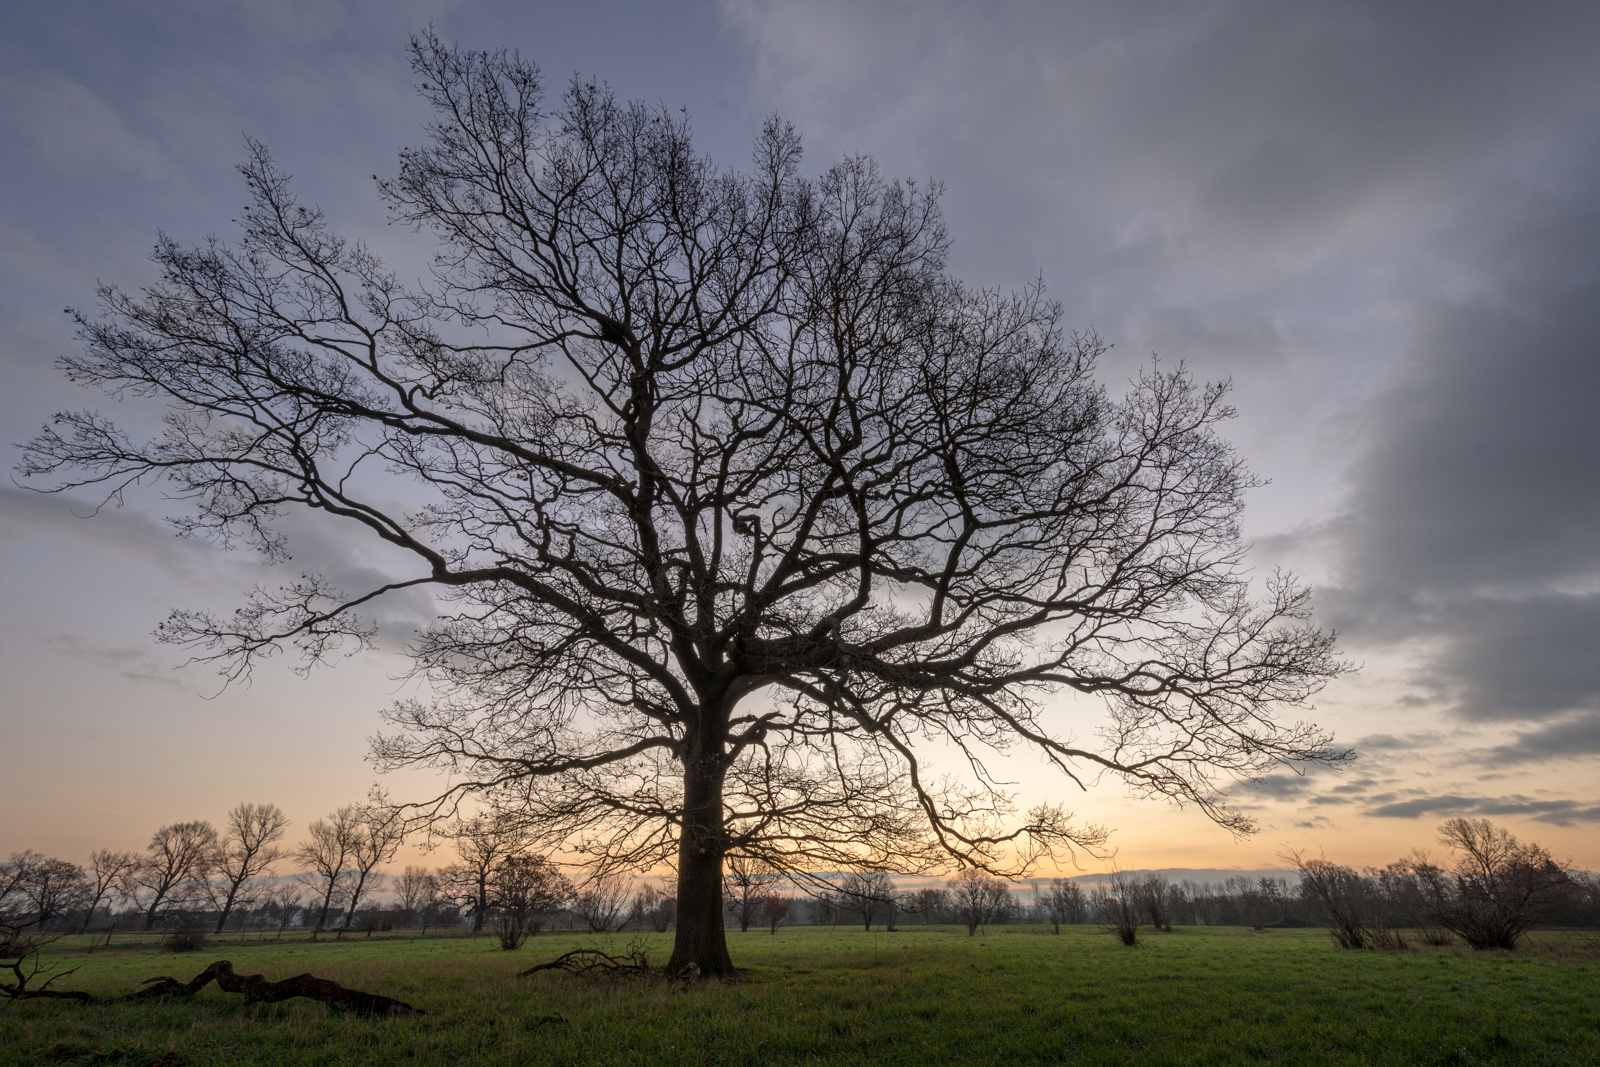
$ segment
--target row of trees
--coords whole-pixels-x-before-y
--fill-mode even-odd
[[[205,820],[169,824],[156,830],[144,852],[98,849],[84,866],[29,850],[13,853],[0,870],[0,903],[12,916],[24,915],[32,925],[47,927],[68,920],[80,932],[121,903],[139,912],[144,929],[149,930],[167,913],[202,908],[216,915],[219,932],[237,910],[253,905],[277,862],[287,854],[281,843],[289,822],[276,805],[241,803],[229,812],[221,831]]]
[[[0,867],[0,912],[15,926],[85,930],[122,900],[149,930],[165,915],[207,913],[220,933],[234,916],[239,926],[328,929],[411,927],[470,921],[474,933],[490,928],[512,950],[549,924],[603,933],[630,927],[666,932],[677,914],[673,880],[635,882],[618,874],[596,875],[578,885],[533,849],[534,837],[506,819],[459,819],[448,828],[457,861],[437,869],[409,865],[392,883],[385,904],[372,906],[403,836],[400,822],[383,806],[347,806],[309,825],[306,840],[291,850],[282,845],[288,823],[276,805],[245,803],[230,811],[221,834],[204,821],[164,825],[143,854],[96,851],[86,867],[25,850]],[[802,923],[894,927],[900,919],[966,927],[970,935],[989,925],[1019,921],[1066,925],[1098,922],[1132,945],[1144,926],[1162,932],[1178,925],[1308,926],[1327,923],[1345,947],[1400,946],[1408,929],[1435,943],[1457,936],[1477,947],[1512,947],[1534,924],[1600,925],[1600,880],[1565,870],[1547,851],[1483,820],[1455,819],[1440,828],[1453,859],[1441,866],[1420,852],[1387,867],[1359,870],[1292,852],[1300,880],[1234,877],[1219,883],[1175,882],[1157,873],[1118,873],[1088,887],[1061,877],[1035,886],[1026,902],[1003,880],[969,868],[939,885],[901,890],[887,872],[867,871],[799,879],[759,860],[733,857],[724,876],[725,923],[743,931]],[[275,879],[273,867],[288,857],[304,867],[294,878]]]
[[[315,929],[350,926],[362,904],[385,879],[381,868],[393,860],[403,840],[403,825],[389,806],[379,803],[345,806],[307,826],[307,837],[293,848],[284,844],[290,822],[278,805],[245,802],[230,809],[220,830],[206,819],[172,823],[156,829],[144,851],[95,850],[85,866],[29,850],[13,853],[0,870],[0,906],[15,919],[42,929],[63,927],[83,932],[102,922],[109,928],[120,910],[133,912],[146,932],[169,920],[193,921],[203,914],[218,934],[247,914],[277,913],[285,919],[307,907],[315,911]],[[300,872],[287,883],[276,876],[277,866],[291,859]]]

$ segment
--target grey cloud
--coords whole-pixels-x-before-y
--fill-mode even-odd
[[[1390,734],[1376,734],[1363,737],[1354,743],[1354,747],[1360,752],[1385,751],[1408,751],[1437,747],[1441,739],[1436,733],[1421,733],[1402,737]]]
[[[0,87],[0,94],[9,104],[4,117],[32,141],[38,157],[60,172],[69,173],[86,168],[120,171],[143,180],[159,180],[170,176],[174,163],[156,140],[133,129],[109,103],[83,85],[53,74],[24,80],[14,76]]]
[[[1283,775],[1270,775],[1260,779],[1244,783],[1238,787],[1241,791],[1279,799],[1299,796],[1307,791],[1311,784],[1307,777],[1285,774]]]
[[[1566,237],[1552,242],[1541,261],[1519,262],[1501,291],[1469,302],[1428,306],[1408,379],[1374,406],[1368,448],[1356,468],[1352,510],[1358,521],[1344,526],[1342,575],[1320,598],[1333,620],[1362,641],[1426,638],[1431,648],[1415,679],[1468,719],[1512,721],[1545,718],[1574,710],[1600,708],[1600,592],[1595,589],[1600,566],[1600,465],[1600,423],[1592,409],[1600,388],[1600,204],[1599,196],[1567,224],[1583,236],[1578,250]]]
[[[186,691],[191,689],[170,666],[158,663],[150,656],[151,648],[120,647],[92,644],[73,634],[56,633],[44,638],[45,643],[59,650],[74,661],[88,661],[98,663],[131,681],[156,683]]]
[[[1520,764],[1561,758],[1590,757],[1600,753],[1600,714],[1586,713],[1519,734],[1511,742],[1493,749],[1483,758],[1493,764]]]
[[[1425,796],[1383,805],[1367,812],[1370,816],[1388,818],[1419,818],[1426,815],[1528,816],[1534,820],[1567,828],[1579,822],[1600,822],[1600,806],[1571,800],[1537,800],[1521,795],[1493,798],[1447,794],[1436,796]]]
[[[1600,706],[1600,464],[1600,421],[1588,410],[1600,389],[1600,198],[1591,177],[1600,166],[1600,9],[1558,4],[1462,9],[1454,5],[1216,3],[1140,8],[1004,3],[977,15],[954,4],[905,11],[869,3],[805,9],[730,1],[729,15],[756,47],[763,82],[826,147],[877,147],[893,165],[913,158],[945,181],[963,269],[1016,281],[1040,268],[1075,319],[1099,322],[1130,361],[1156,350],[1191,359],[1202,373],[1239,373],[1247,456],[1299,439],[1300,454],[1269,456],[1264,466],[1292,484],[1272,491],[1290,513],[1313,505],[1316,484],[1345,487],[1345,504],[1305,542],[1331,574],[1318,603],[1355,645],[1416,643],[1410,690],[1392,698],[1403,709],[1442,703],[1477,721],[1529,721]],[[937,69],[937,82],[907,72]]]
[[[0,484],[0,542],[17,543],[25,539],[70,540],[98,552],[128,556],[171,569],[181,569],[194,563],[193,543],[178,537],[172,528],[139,506],[121,507],[67,494],[47,494]]]

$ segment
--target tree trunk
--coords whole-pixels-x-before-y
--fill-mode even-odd
[[[722,895],[722,864],[725,848],[722,800],[722,768],[718,762],[702,758],[697,766],[692,763],[685,773],[684,821],[680,838],[675,943],[668,970],[675,974],[694,963],[702,976],[734,974],[734,969],[727,947]]]
[[[336,883],[330,881],[324,897],[318,919],[315,928],[312,933],[312,939],[315,940],[317,936],[324,928],[331,906],[331,897]]]
[[[484,925],[487,909],[487,891],[486,886],[487,872],[480,872],[478,878],[478,894],[473,906],[474,918],[472,932],[476,934],[481,933]]]
[[[239,883],[234,883],[228,893],[216,927],[215,934],[220,936],[224,931],[225,925],[233,909]]]

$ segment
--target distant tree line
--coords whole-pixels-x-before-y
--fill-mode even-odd
[[[460,818],[433,831],[454,851],[454,861],[438,868],[410,865],[397,875],[386,871],[404,841],[404,825],[384,803],[349,804],[310,824],[298,845],[285,845],[289,821],[274,804],[241,803],[229,811],[220,830],[204,819],[161,826],[142,852],[95,851],[84,866],[25,849],[0,864],[0,941],[19,949],[46,935],[143,930],[197,939],[230,931],[280,937],[289,929],[341,937],[347,933],[448,928],[493,935],[510,951],[545,929],[668,932],[675,918],[674,878],[636,879],[623,872],[594,872],[577,884],[534,845],[536,836],[506,817]],[[1336,943],[1349,948],[1401,948],[1411,939],[1439,945],[1458,938],[1475,947],[1511,948],[1534,926],[1600,927],[1600,878],[1566,869],[1545,850],[1483,820],[1453,819],[1439,829],[1451,858],[1436,864],[1423,851],[1383,868],[1352,868],[1299,852],[1289,853],[1299,879],[1238,876],[1218,882],[1176,881],[1152,872],[1047,880],[1022,893],[1016,884],[969,868],[933,885],[901,889],[887,872],[867,870],[797,878],[754,858],[730,856],[724,876],[725,924],[731,929],[768,931],[798,924],[894,929],[903,922],[964,927],[969,935],[1007,923],[1098,926],[1132,946],[1147,932],[1170,932],[1175,925],[1330,928]],[[297,868],[291,875],[277,872],[287,861]]]

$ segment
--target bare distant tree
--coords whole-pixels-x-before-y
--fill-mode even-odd
[[[548,917],[562,908],[574,895],[572,883],[543,856],[520,854],[506,857],[497,864],[492,874],[496,904],[495,928],[501,949],[516,950],[531,936],[535,935]]]
[[[269,890],[268,897],[272,907],[276,910],[278,917],[277,939],[281,940],[283,933],[293,918],[296,911],[300,910],[303,893],[302,886],[294,882],[285,882]]]
[[[11,999],[59,996],[88,999],[85,993],[52,993],[50,984],[72,972],[43,954],[43,950],[61,935],[45,932],[52,919],[83,903],[85,898],[83,870],[74,863],[48,857],[31,849],[12,853],[0,866],[0,970],[9,972],[10,980],[0,978],[0,997]]]
[[[880,871],[858,871],[847,873],[837,884],[836,889],[850,908],[862,918],[865,929],[869,931],[876,915],[891,908],[895,892],[893,882],[887,873]]]
[[[473,914],[473,933],[481,932],[485,921],[495,905],[492,893],[491,876],[494,868],[506,858],[527,854],[534,837],[527,827],[517,819],[501,814],[458,820],[443,831],[452,839],[461,862],[447,868],[442,875]]]
[[[573,899],[573,911],[591,933],[606,933],[619,928],[626,916],[629,900],[629,886],[622,877],[615,875],[593,875]]]
[[[1125,871],[1113,871],[1105,884],[1096,889],[1093,895],[1093,906],[1099,920],[1107,932],[1114,934],[1125,946],[1132,947],[1138,944],[1142,911],[1136,879]]]
[[[32,850],[12,853],[6,861],[0,864],[0,916],[12,919],[20,918],[24,899],[24,886],[35,857],[44,858]]]
[[[1283,577],[1252,593],[1238,522],[1251,477],[1219,433],[1226,391],[1158,367],[1117,399],[1095,381],[1100,340],[1066,333],[1039,285],[1008,296],[950,278],[937,186],[889,181],[863,156],[803,178],[798,134],[774,119],[758,137],[751,174],[723,170],[693,149],[687,116],[579,80],[553,105],[537,68],[512,54],[451,49],[429,33],[413,41],[412,64],[438,117],[430,144],[403,152],[398,177],[379,186],[395,218],[440,240],[430,291],[410,291],[363,246],[336,237],[259,145],[250,145],[242,247],[158,245],[162,281],[139,294],[103,287],[100,317],[78,313],[84,350],[61,361],[73,380],[170,404],[164,435],[143,443],[94,412],[62,412],[33,440],[18,470],[55,490],[100,483],[112,494],[164,477],[193,509],[179,525],[287,559],[279,513],[303,506],[385,542],[412,563],[349,592],[314,574],[253,597],[237,614],[174,613],[161,633],[213,656],[231,678],[284,645],[316,661],[373,639],[356,610],[386,591],[432,585],[455,607],[414,649],[438,702],[400,704],[376,750],[381,766],[446,768],[451,784],[423,811],[445,817],[466,796],[521,814],[547,844],[571,840],[599,871],[674,865],[680,883],[673,967],[729,973],[721,893],[724,856],[757,855],[786,870],[919,870],[941,858],[1015,875],[1054,849],[1098,845],[1105,835],[1053,805],[1022,812],[981,773],[964,784],[927,773],[924,738],[961,747],[975,767],[991,751],[1024,745],[1072,781],[1103,771],[1245,832],[1248,819],[1220,806],[1218,784],[1285,762],[1343,759],[1318,728],[1278,722],[1340,670],[1329,636],[1307,624],[1307,594]],[[1094,746],[1050,697],[1062,689],[1105,699],[1110,721]]]
[[[0,875],[0,907],[19,925],[44,926],[87,903],[88,896],[85,873],[81,866],[31,850],[11,853]]]
[[[396,895],[405,923],[415,922],[424,910],[436,902],[439,888],[437,876],[425,867],[408,864],[396,882]]]
[[[769,927],[769,932],[774,935],[779,926],[786,925],[791,919],[794,902],[792,896],[768,892],[762,901],[761,915],[763,920]]]
[[[728,915],[738,925],[741,932],[747,932],[758,917],[769,887],[780,875],[761,860],[743,856],[731,856],[727,858],[724,876],[723,898]]]
[[[145,912],[144,930],[152,930],[161,908],[181,901],[179,894],[186,889],[193,893],[192,884],[203,879],[218,845],[218,834],[208,821],[193,821],[163,826],[154,833],[149,846],[130,876],[130,881],[142,898],[140,902]]]
[[[247,901],[254,884],[259,878],[270,873],[272,866],[287,853],[280,845],[288,825],[288,819],[275,804],[241,803],[229,812],[221,840],[210,860],[207,881],[219,913],[215,933],[220,934],[236,906]]]
[[[91,853],[89,866],[86,870],[88,897],[79,933],[87,932],[96,912],[103,901],[113,901],[138,863],[140,858],[133,852],[99,849]]]
[[[969,868],[959,872],[945,883],[950,894],[951,906],[959,921],[967,927],[970,937],[979,929],[1002,918],[1012,905],[1009,888],[1003,880],[986,875],[983,871]]]
[[[1171,932],[1175,900],[1176,889],[1165,876],[1153,871],[1135,879],[1134,890],[1139,906],[1153,928],[1162,932]]]
[[[630,914],[632,919],[658,933],[664,933],[669,929],[675,910],[675,900],[667,888],[644,882],[635,897]]]
[[[308,838],[295,849],[294,859],[308,869],[303,876],[319,897],[317,918],[313,930],[313,938],[325,929],[330,911],[341,906],[347,894],[356,850],[362,834],[362,809],[356,804],[341,806],[327,818],[314,821],[307,828]]]
[[[1523,843],[1511,832],[1483,818],[1454,818],[1439,826],[1439,839],[1456,855],[1452,866],[1443,870],[1419,856],[1412,865],[1424,892],[1425,905],[1433,921],[1459,936],[1475,949],[1514,949],[1524,934],[1547,916],[1561,901],[1570,882],[1565,867],[1538,843]]]
[[[950,912],[950,895],[948,890],[932,887],[924,887],[909,894],[905,905],[907,910],[916,914],[925,926],[943,922]]]
[[[348,910],[338,936],[353,926],[359,904],[368,890],[377,888],[383,877],[378,868],[394,859],[405,837],[405,825],[398,812],[387,805],[374,803],[361,807],[349,857],[350,873],[348,895]]]
[[[1042,908],[1052,924],[1054,933],[1059,935],[1062,924],[1075,925],[1082,922],[1087,908],[1087,897],[1082,887],[1067,879],[1058,877],[1052,879],[1045,887],[1036,887],[1034,891],[1036,903]]]

